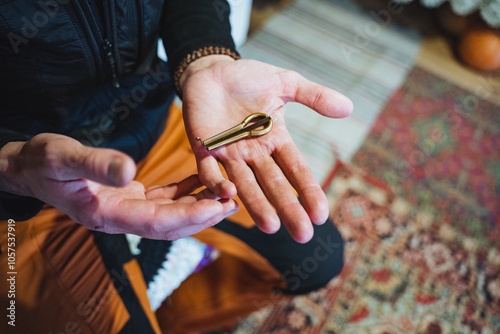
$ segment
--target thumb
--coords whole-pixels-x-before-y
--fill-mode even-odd
[[[295,72],[291,71],[287,73],[285,81],[285,97],[288,101],[292,101],[300,103],[314,110],[324,116],[334,118],[343,118],[349,116],[352,112],[353,108],[353,104],[351,100],[342,94],[334,90],[315,83],[307,79]]]
[[[111,149],[87,147],[75,140],[70,139],[71,142],[64,143],[63,149],[59,151],[63,158],[63,162],[61,168],[54,169],[57,180],[71,180],[83,178],[88,179],[106,185],[119,187],[124,186],[131,182],[135,176],[136,170],[135,162],[127,155],[121,152]]]

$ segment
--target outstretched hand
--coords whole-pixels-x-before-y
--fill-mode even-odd
[[[0,175],[9,177],[0,179],[1,190],[37,198],[56,207],[87,228],[108,233],[130,233],[153,239],[166,239],[173,240],[191,235],[217,223],[238,210],[237,203],[231,199],[219,199],[210,190],[206,189],[194,195],[190,194],[202,185],[197,175],[193,175],[178,183],[162,187],[157,186],[146,189],[141,183],[133,180],[136,170],[135,162],[125,154],[111,149],[93,148],[84,146],[74,139],[59,134],[39,134],[27,142],[11,142],[2,149],[2,161],[10,161]]]
[[[299,102],[327,117],[340,118],[348,116],[352,110],[352,101],[335,91],[311,82],[296,73],[253,60],[242,60],[234,61],[227,56],[206,56],[189,65],[180,82],[183,93],[183,109],[187,133],[197,160],[200,181],[217,196],[228,199],[237,194],[260,229],[268,234],[279,230],[281,219],[294,239],[299,242],[306,242],[311,239],[313,232],[311,223],[322,224],[327,219],[329,211],[327,199],[311,170],[293,142],[285,124],[283,105],[288,102]],[[240,123],[248,114],[262,112],[271,116],[274,124],[270,133],[260,137],[249,137],[208,152],[196,138],[206,139]],[[222,164],[230,179],[224,179],[217,162]],[[298,193],[299,201],[294,190]]]

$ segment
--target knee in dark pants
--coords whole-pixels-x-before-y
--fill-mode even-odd
[[[298,243],[292,239],[283,224],[275,234],[267,234],[261,231],[257,227],[245,228],[229,221],[224,221],[215,226],[217,228],[244,241],[268,260],[273,267],[280,272],[287,285],[286,289],[280,291],[285,294],[296,295],[308,293],[323,287],[341,272],[343,265],[344,242],[339,232],[331,220],[321,225],[314,225],[314,236],[310,242],[303,244]]]
[[[305,244],[305,248],[295,251],[287,269],[282,272],[283,278],[287,284],[287,288],[281,292],[285,294],[297,295],[311,292],[326,286],[333,278],[339,275],[343,267],[344,261],[343,255],[344,246],[344,242],[338,231],[334,226],[332,222],[326,222],[334,228],[319,228],[321,231],[316,231],[314,238],[309,243]]]

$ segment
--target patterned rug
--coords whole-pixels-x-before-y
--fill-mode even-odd
[[[394,94],[383,112],[383,116],[378,119],[361,149],[353,159],[353,163],[369,171],[371,176],[381,179],[409,202],[414,211],[425,211],[431,214],[435,220],[454,229],[465,237],[473,238],[477,244],[487,248],[499,248],[500,232],[500,106],[484,101],[472,94],[417,68],[411,72],[405,84]]]
[[[390,99],[358,153],[352,158],[356,166],[338,163],[324,185],[332,208],[331,215],[346,240],[345,267],[341,275],[320,291],[275,305],[254,314],[240,323],[232,333],[346,333],[350,334],[451,333],[500,333],[500,327],[500,120],[499,107],[488,103],[418,68],[410,73],[405,83]]]

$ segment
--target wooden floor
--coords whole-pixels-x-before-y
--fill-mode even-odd
[[[500,73],[482,73],[468,68],[458,61],[453,52],[453,49],[449,42],[442,36],[429,37],[423,40],[417,60],[417,65],[436,75],[456,84],[456,85],[472,92],[482,98],[493,102],[500,106]]]

